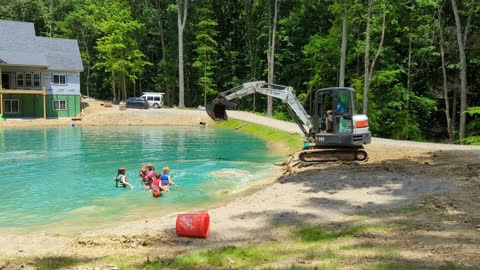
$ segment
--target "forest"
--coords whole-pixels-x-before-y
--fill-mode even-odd
[[[316,89],[335,86],[346,86],[356,89],[356,111],[368,114],[372,136],[399,139],[480,145],[480,4],[474,0],[190,0],[0,0],[0,19],[33,22],[39,36],[78,39],[85,71],[81,75],[81,90],[83,95],[117,101],[134,96],[139,96],[145,91],[166,93],[166,105],[184,108],[202,106],[215,97],[217,93],[251,80],[261,80],[292,86],[309,113],[312,94]],[[242,99],[239,109],[259,112],[280,119],[289,119],[288,115],[282,103],[257,94]]]

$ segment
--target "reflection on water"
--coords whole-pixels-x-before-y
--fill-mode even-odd
[[[109,222],[127,217],[138,217],[148,211],[180,210],[190,206],[218,200],[218,190],[238,189],[269,174],[278,158],[271,154],[264,142],[241,133],[229,130],[193,127],[117,127],[99,128],[95,127],[73,128],[64,128],[18,129],[0,129],[0,184],[2,188],[0,195],[0,227],[23,227],[72,220],[82,223]],[[169,166],[174,181],[181,187],[170,192],[161,198],[155,199],[141,188],[138,172],[143,162],[152,162],[159,170],[164,166]],[[127,168],[127,177],[136,189],[115,188],[113,179],[119,166]]]

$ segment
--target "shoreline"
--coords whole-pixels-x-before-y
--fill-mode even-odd
[[[244,190],[234,194],[228,200],[208,205],[198,205],[191,209],[198,211],[206,210],[210,213],[211,232],[208,239],[178,238],[175,233],[176,211],[160,217],[147,218],[124,222],[112,229],[105,226],[71,235],[54,234],[0,235],[0,254],[7,258],[24,258],[28,261],[33,256],[87,258],[91,261],[124,253],[133,254],[141,259],[152,254],[161,254],[162,258],[168,258],[192,250],[252,244],[279,239],[278,228],[302,228],[308,226],[339,226],[343,224],[382,224],[380,218],[361,216],[360,213],[376,213],[391,209],[421,205],[434,208],[450,204],[449,195],[454,199],[455,211],[465,213],[471,218],[478,217],[480,210],[474,202],[478,195],[475,185],[478,180],[471,172],[480,156],[480,146],[460,146],[409,142],[374,138],[372,144],[366,147],[370,157],[366,162],[336,162],[304,167],[296,167],[286,173],[279,167],[276,175],[272,175],[264,181],[255,183]],[[123,118],[128,122],[155,116],[168,117],[169,113],[176,115],[177,125],[180,121],[179,113],[185,118],[186,125],[197,125],[195,121],[204,116],[205,112],[193,110],[183,113],[174,108],[162,111],[155,110],[139,111],[133,110],[129,118],[120,113],[115,119]],[[98,125],[104,124],[119,125],[116,121],[107,122],[109,118],[104,115],[98,119]],[[420,251],[431,242],[424,244],[408,245],[409,249]],[[416,222],[433,222],[425,215],[416,216]],[[257,116],[251,116],[268,126],[274,122]],[[285,127],[297,128],[294,123],[281,122]],[[423,258],[430,258],[431,252],[417,253]],[[421,228],[407,235],[414,239]],[[444,253],[432,253],[439,258],[444,258]],[[385,218],[397,218],[394,212]],[[158,122],[150,119],[140,123]],[[229,112],[231,118],[235,118],[235,112]],[[437,234],[449,234],[447,229]],[[116,115],[113,110],[105,115]],[[91,114],[91,120],[99,114]],[[444,226],[440,222],[434,226]]]

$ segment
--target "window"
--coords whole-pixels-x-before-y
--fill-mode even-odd
[[[16,73],[17,83],[17,87],[40,87],[41,82],[41,78],[40,73],[24,72],[18,72]]]
[[[4,113],[19,113],[19,100],[17,99],[5,99],[4,102]]]
[[[32,86],[32,74],[30,73],[25,73],[25,86],[30,87]]]
[[[153,97],[151,96],[147,96],[147,100],[149,101],[153,101]]]
[[[67,104],[66,100],[53,100],[53,110],[66,110],[67,108]]]
[[[154,97],[154,101],[160,101],[160,97]]]
[[[17,86],[24,86],[24,73],[17,73]]]
[[[33,73],[33,86],[37,87],[40,86],[40,74],[38,73]]]
[[[64,74],[53,74],[52,79],[52,84],[65,85],[66,85],[66,75]]]

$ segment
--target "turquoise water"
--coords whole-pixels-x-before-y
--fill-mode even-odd
[[[273,164],[279,160],[262,140],[235,131],[222,129],[193,127],[88,127],[79,128],[63,127],[59,128],[18,129],[0,130],[0,187],[0,227],[8,228],[27,227],[52,224],[83,225],[91,225],[145,217],[158,214],[184,210],[190,207],[216,202],[256,181],[263,179],[277,169]],[[142,189],[138,174],[141,164],[152,162],[159,169],[169,165],[172,178],[179,186],[160,198],[154,199],[150,193]],[[135,188],[115,188],[113,179],[119,167],[126,167],[128,180]]]

